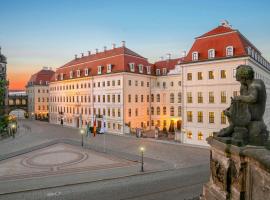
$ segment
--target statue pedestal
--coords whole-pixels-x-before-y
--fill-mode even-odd
[[[270,195],[270,151],[262,147],[248,145],[243,147],[239,147],[219,141],[212,137],[208,138],[208,142],[211,146],[210,161],[210,165],[211,173],[209,182],[204,185],[203,190],[203,195],[202,199],[207,200],[226,200],[230,199],[235,200],[243,200],[268,199]]]

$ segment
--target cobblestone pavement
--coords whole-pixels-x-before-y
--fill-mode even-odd
[[[174,199],[173,194],[182,194],[183,198],[192,198],[198,196],[201,192],[203,182],[206,182],[209,174],[209,149],[197,148],[179,144],[165,143],[160,143],[152,140],[127,136],[121,136],[107,134],[94,137],[84,138],[85,147],[98,152],[102,152],[108,155],[117,157],[128,160],[139,161],[140,157],[139,146],[145,146],[145,160],[147,164],[154,166],[164,171],[153,175],[148,174],[153,178],[148,180],[146,174],[137,179],[134,175],[139,175],[138,166],[125,169],[118,168],[113,170],[97,171],[93,173],[83,174],[71,174],[64,176],[52,178],[50,177],[45,177],[41,180],[25,180],[25,183],[17,181],[12,181],[5,183],[0,181],[0,190],[11,191],[10,187],[14,186],[14,188],[23,186],[30,192],[22,192],[6,195],[0,195],[0,199],[17,199],[16,195],[25,195],[25,198],[19,199],[88,199],[86,195],[91,193],[97,197],[92,199],[109,199],[103,192],[104,188],[109,187],[112,192],[122,192],[121,184],[117,183],[126,176],[132,176],[127,179],[126,191],[123,192],[123,199],[163,199],[160,197],[171,195],[170,199]],[[28,153],[24,149],[35,150],[37,145],[42,145],[58,140],[70,140],[78,146],[81,142],[81,138],[78,129],[64,127],[57,125],[53,125],[45,122],[26,120],[19,121],[19,131],[14,140],[10,138],[0,141],[0,160],[8,158],[21,153]],[[102,183],[98,181],[106,179],[110,183],[105,187],[101,187]],[[67,182],[73,184],[79,184],[83,181],[83,185],[66,185],[61,187],[60,183]],[[36,189],[32,191],[31,189],[35,182],[43,189]],[[133,189],[142,187],[149,188],[149,191],[142,190],[141,192]],[[53,192],[59,187],[62,190],[61,195]],[[156,182],[161,183],[155,189],[146,184],[156,185]],[[70,191],[77,195],[76,198],[69,198]],[[92,190],[86,189],[82,189],[89,187],[90,183]],[[46,188],[50,183],[53,188]],[[188,181],[184,181],[184,179],[192,179]],[[119,197],[111,199],[122,199]],[[163,185],[166,189],[163,192]],[[173,172],[178,173],[173,176]],[[185,195],[181,193],[185,191]],[[96,183],[91,183],[92,180]],[[188,175],[184,173],[186,171]],[[119,177],[119,179],[114,178]]]

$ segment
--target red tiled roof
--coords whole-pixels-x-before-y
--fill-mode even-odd
[[[253,44],[246,39],[238,30],[235,30],[230,27],[224,26],[218,26],[218,27],[206,33],[199,37],[197,37],[190,50],[186,57],[185,56],[184,62],[194,62],[196,61],[192,61],[192,53],[194,52],[198,52],[199,56],[198,57],[198,61],[201,61],[208,60],[208,50],[211,49],[215,49],[215,59],[226,58],[226,47],[230,46],[234,46],[233,47],[234,54],[233,57],[247,56],[248,55],[247,50],[248,46],[253,48],[259,53],[260,53]]]
[[[49,83],[51,79],[55,73],[54,71],[45,69],[43,69],[38,72],[32,75],[30,79],[27,84],[28,86],[33,85],[45,85],[47,80]]]
[[[155,69],[158,69],[167,68],[168,71],[175,68],[175,64],[176,65],[181,63],[181,58],[177,58],[175,59],[169,59],[155,62],[154,65]]]
[[[98,66],[102,66],[102,74],[107,74],[107,65],[110,64],[112,65],[111,73],[124,72],[130,72],[129,62],[135,64],[135,73],[139,73],[138,64],[142,64],[144,68],[144,74],[146,74],[146,66],[153,66],[147,60],[147,59],[129,49],[125,47],[113,48],[115,49],[108,50],[94,54],[75,59],[69,62],[56,70],[56,74],[52,79],[51,81],[56,81],[55,76],[57,76],[57,80],[60,80],[60,74],[63,74],[63,79],[70,79],[70,72],[73,71],[73,78],[78,78],[76,72],[78,70],[80,70],[80,77],[86,77],[85,73],[85,69],[88,68],[88,76],[93,76],[98,75]]]

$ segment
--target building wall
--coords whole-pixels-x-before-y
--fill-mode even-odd
[[[268,82],[265,81],[268,95],[269,97],[269,73],[262,69],[258,64],[254,63],[250,57],[244,57],[240,58],[235,58],[220,60],[216,60],[205,62],[201,62],[183,65],[183,77],[184,81],[183,88],[183,110],[184,133],[183,142],[186,143],[200,145],[207,145],[206,138],[222,128],[229,126],[227,119],[226,118],[226,123],[222,123],[221,114],[223,110],[229,107],[231,102],[230,98],[235,95],[239,95],[240,85],[235,79],[235,74],[237,66],[244,64],[251,64],[257,77],[268,77]],[[214,96],[214,103],[209,103],[209,92],[213,92]],[[221,92],[224,91],[226,95],[226,102],[221,102]],[[198,93],[201,92],[203,99],[203,103],[198,103]],[[203,112],[202,122],[198,122],[198,112]],[[210,124],[210,112],[214,112],[214,122]],[[221,78],[221,70],[226,70],[226,78]],[[188,103],[188,93],[192,93],[192,103]],[[214,79],[209,79],[209,71],[213,71],[214,75]],[[203,79],[198,81],[198,72],[202,72]],[[188,121],[188,112],[192,112],[192,121]],[[268,112],[265,116],[266,122],[269,126],[269,115]],[[192,80],[187,80],[188,73],[192,73]],[[267,103],[267,110],[269,110],[269,103]]]

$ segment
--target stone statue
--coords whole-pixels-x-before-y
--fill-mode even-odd
[[[224,109],[224,114],[228,117],[229,125],[228,127],[223,129],[216,133],[214,133],[214,137],[224,142],[234,144],[238,146],[241,146],[249,144],[251,145],[262,146],[266,145],[268,138],[269,133],[265,124],[263,120],[263,116],[265,111],[266,100],[267,96],[264,82],[258,79],[254,79],[254,72],[251,66],[245,65],[241,65],[237,67],[236,76],[236,80],[241,83],[240,92],[240,96],[236,96],[231,99],[231,106],[225,110]]]

